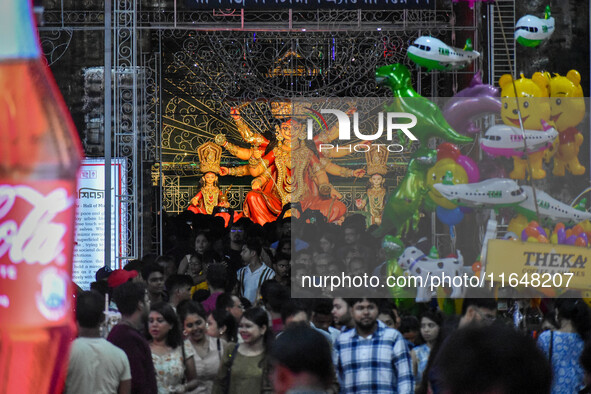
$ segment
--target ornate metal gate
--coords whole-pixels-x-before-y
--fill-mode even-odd
[[[114,1],[113,18],[113,92],[114,155],[128,160],[128,195],[118,197],[118,203],[127,205],[129,232],[128,243],[119,259],[138,258],[148,252],[161,253],[162,209],[173,214],[182,211],[197,188],[196,147],[219,132],[232,133],[233,127],[228,110],[237,103],[252,102],[247,110],[264,120],[264,106],[256,105],[257,99],[289,96],[320,97],[389,96],[389,91],[376,85],[373,74],[377,66],[398,62],[407,63],[405,52],[409,43],[419,35],[433,35],[455,45],[456,37],[471,36],[477,29],[478,15],[474,14],[467,25],[458,24],[452,9],[385,11],[352,10],[280,11],[266,12],[244,11],[192,11],[177,9],[177,1],[135,0]],[[50,62],[54,61],[82,36],[88,46],[94,43],[87,37],[102,37],[104,10],[97,9],[93,1],[47,0],[44,4],[45,25],[41,29],[45,43],[44,48]],[[95,95],[102,90],[89,84],[85,95],[86,107],[78,109],[78,126],[83,129],[87,152],[100,156],[103,131],[100,99]],[[444,80],[440,74],[422,72],[410,64],[417,90],[426,97],[435,96],[444,88],[454,88],[462,71]],[[348,206],[366,189],[358,184],[340,184]],[[246,185],[236,185],[229,199],[234,206],[240,206]],[[101,63],[87,64],[81,60],[80,68],[98,67]],[[54,72],[59,79],[60,70],[54,65]],[[481,69],[481,63],[476,63],[475,70]],[[95,83],[100,84],[101,78],[95,78]]]

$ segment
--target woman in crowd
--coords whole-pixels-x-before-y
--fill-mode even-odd
[[[236,320],[227,310],[216,309],[210,313],[207,318],[207,330],[206,334],[209,336],[220,340],[224,347],[229,343],[237,343],[237,325]]]
[[[590,310],[586,303],[580,298],[558,298],[555,303],[554,309],[558,327],[555,331],[550,330],[543,332],[538,339],[538,345],[549,359],[553,372],[552,394],[575,393],[584,386],[584,371],[579,360],[584,347],[584,342],[588,339],[591,328],[591,317]],[[566,293],[563,297],[567,297],[570,293]]]
[[[239,325],[239,332],[243,342],[233,347],[229,347],[225,353],[213,393],[244,394],[250,394],[271,392],[268,380],[267,353],[273,337],[267,312],[260,308],[252,308],[244,312]]]
[[[202,232],[196,233],[194,244],[195,253],[187,255],[183,258],[179,264],[178,272],[176,273],[191,275],[193,271],[201,271],[197,280],[193,278],[196,283],[199,283],[205,280],[205,275],[207,267],[210,263],[220,260],[212,249],[212,245],[206,233]],[[191,266],[193,263],[192,259],[196,262],[198,261],[202,266],[197,269]]]
[[[181,393],[186,393],[197,387],[197,380],[193,348],[188,341],[183,341],[177,316],[171,306],[165,302],[159,302],[151,305],[148,321],[149,342],[156,374],[158,394]]]
[[[207,327],[207,316],[203,307],[199,304],[192,301],[187,301],[179,304],[178,310],[180,321],[183,323],[185,335],[192,345],[194,352],[194,357],[198,384],[196,389],[190,393],[195,394],[204,394],[211,393],[213,389],[213,385],[219,369],[223,353],[225,350],[221,341],[215,338],[206,335]]]
[[[328,255],[335,253],[335,247],[337,243],[335,233],[327,231],[325,232],[321,232],[321,235],[318,241],[318,245],[317,250],[319,253],[330,254]]]
[[[415,382],[422,382],[422,375],[427,365],[431,349],[438,339],[443,321],[443,316],[440,311],[430,310],[425,312],[421,315],[420,322],[420,334],[425,343],[415,347],[411,351],[411,356],[413,367],[413,373],[415,377]]]

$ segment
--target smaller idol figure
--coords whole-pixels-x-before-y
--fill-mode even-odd
[[[375,225],[380,225],[383,211],[385,203],[386,189],[384,188],[385,176],[387,172],[387,161],[389,153],[387,149],[379,149],[374,146],[365,153],[367,165],[367,172],[369,176],[369,180],[366,195],[355,201],[357,208],[361,210],[366,217],[367,226]]]
[[[220,164],[222,148],[212,142],[208,142],[201,145],[198,149],[198,154],[200,162],[200,171],[204,174],[200,181],[201,185],[201,190],[191,199],[189,208],[187,209],[197,214],[213,214],[214,208],[218,206],[228,208],[229,206],[227,199],[218,186],[218,175],[220,171]]]

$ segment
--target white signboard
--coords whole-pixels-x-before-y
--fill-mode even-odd
[[[90,283],[95,281],[95,274],[97,270],[104,266],[105,240],[104,208],[105,202],[105,164],[102,158],[83,160],[78,181],[77,202],[77,212],[74,255],[73,260],[73,279],[76,284],[85,290],[89,289]],[[113,158],[111,163],[111,269],[119,268],[119,258],[123,253],[122,246],[127,244],[127,214],[126,207],[117,196],[126,195],[126,159]]]

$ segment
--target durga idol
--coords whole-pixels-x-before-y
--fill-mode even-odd
[[[285,205],[292,202],[300,202],[303,211],[310,209],[319,211],[331,222],[336,222],[343,218],[347,208],[340,200],[341,194],[330,184],[327,173],[340,176],[354,176],[361,177],[365,174],[364,170],[352,170],[333,164],[326,158],[318,157],[315,141],[310,141],[310,147],[306,145],[304,125],[296,120],[293,114],[293,104],[289,102],[271,102],[271,111],[277,121],[274,134],[268,140],[260,134],[252,133],[235,109],[232,114],[244,141],[252,145],[250,149],[242,148],[227,142],[223,135],[216,136],[216,142],[225,148],[233,155],[250,163],[246,165],[233,168],[221,167],[220,175],[249,176],[255,177],[251,183],[252,189],[246,196],[243,209],[245,216],[260,224],[276,220]]]

